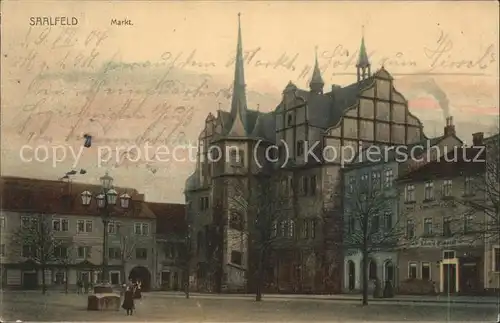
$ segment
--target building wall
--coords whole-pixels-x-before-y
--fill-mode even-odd
[[[98,217],[67,215],[53,215],[51,220],[68,219],[68,231],[53,231],[55,239],[61,239],[63,245],[68,248],[68,257],[63,261],[73,267],[78,263],[86,260],[97,266],[102,263],[102,250],[103,228],[102,220]],[[125,264],[125,274],[127,278],[133,267],[140,266],[147,268],[151,275],[152,286],[154,287],[156,283],[154,278],[156,273],[154,268],[155,246],[153,231],[155,232],[155,221],[151,219],[133,219],[122,218],[116,219],[112,218],[112,222],[120,222],[123,235],[109,232],[108,248],[126,246],[127,252]],[[22,284],[22,272],[30,269],[12,268],[29,259],[22,256],[22,246],[12,239],[13,234],[21,227],[21,218],[30,214],[6,211],[2,211],[2,216],[5,220],[5,226],[2,233],[1,242],[4,246],[5,254],[1,260],[4,267],[2,280],[6,286],[18,286]],[[52,286],[57,272],[66,272],[61,268],[61,260],[48,266],[46,277],[46,283]],[[80,272],[91,270],[81,268],[72,268],[69,272],[64,274],[70,285],[76,284]],[[124,275],[119,267],[124,264],[122,260],[108,257],[108,262],[110,273],[114,271]],[[88,232],[77,232],[78,221],[92,221],[92,230]],[[134,230],[136,223],[144,223],[148,225],[148,231],[146,235],[135,234]],[[147,259],[137,259],[136,254],[136,248],[145,248],[147,252]],[[88,256],[79,256],[78,247],[88,247],[89,252]],[[101,269],[95,268],[93,280],[97,281],[97,272]],[[41,282],[41,272],[38,272],[38,281]]]

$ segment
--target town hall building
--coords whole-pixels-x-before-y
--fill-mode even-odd
[[[409,112],[407,99],[394,88],[392,75],[383,67],[373,72],[362,37],[356,69],[357,77],[354,83],[346,86],[334,85],[327,91],[316,59],[308,89],[301,89],[291,82],[283,89],[281,102],[270,112],[261,112],[247,106],[241,28],[239,24],[235,65],[234,87],[230,109],[208,115],[199,136],[199,151],[195,172],[187,179],[185,190],[192,238],[191,287],[198,290],[226,291],[251,290],[256,280],[255,256],[263,244],[253,240],[258,206],[254,205],[263,173],[269,175],[277,203],[273,203],[273,209],[268,215],[273,238],[269,243],[264,279],[265,292],[330,293],[341,293],[344,264],[342,245],[342,165],[365,147],[373,145],[407,145],[425,140],[422,122]],[[266,146],[275,145],[280,147],[276,163],[263,158]],[[207,156],[215,150],[225,155],[217,161]],[[310,149],[313,145],[316,158],[311,156]],[[208,148],[214,146],[221,148],[216,150]],[[235,212],[242,218],[235,219]]]

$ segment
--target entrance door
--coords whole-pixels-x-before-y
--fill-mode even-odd
[[[456,293],[456,264],[444,264],[443,266],[444,292],[447,293]]]
[[[162,289],[168,290],[169,288],[170,290],[170,272],[166,271],[162,271],[164,272],[161,272],[161,283]]]
[[[391,282],[392,285],[394,285],[394,267],[392,263],[392,262],[388,261],[390,262],[386,262],[385,267],[385,281],[387,281]]]
[[[467,293],[471,293],[475,292],[478,288],[479,282],[479,277],[476,263],[463,263],[460,269],[460,292]]]
[[[120,278],[120,274],[117,272],[112,272],[110,275],[111,284],[114,285],[118,285],[120,283],[119,278]]]
[[[353,261],[349,261],[348,264],[348,276],[349,274],[348,281],[348,287],[350,291],[354,290],[355,288],[355,265]]]
[[[24,272],[23,275],[23,288],[26,289],[37,289],[38,285],[38,280],[37,273],[35,272]]]
[[[178,290],[179,286],[179,280],[178,273],[176,272],[174,272],[173,284],[173,288],[176,292]]]

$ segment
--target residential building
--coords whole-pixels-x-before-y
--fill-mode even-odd
[[[43,280],[41,268],[45,266],[45,283],[50,287],[63,287],[67,284],[73,289],[78,280],[93,282],[101,281],[103,238],[103,229],[102,212],[98,207],[95,197],[102,192],[101,186],[96,185],[15,177],[1,177],[2,206],[1,210],[2,235],[1,274],[2,287],[10,288],[38,288]],[[108,231],[108,280],[115,284],[126,282],[130,278],[141,279],[144,289],[155,287],[155,238],[155,216],[144,201],[144,196],[134,189],[114,187],[118,193],[116,206],[110,207]],[[25,230],[36,224],[38,234],[45,234],[56,242],[56,247],[42,264],[40,250],[33,251],[29,245],[22,245],[25,240],[15,238],[23,235],[20,230]],[[90,205],[84,205],[83,197],[91,197]]]
[[[186,206],[183,204],[157,203],[150,202],[146,203],[156,216],[156,270],[159,282],[159,287],[163,290],[183,290],[188,278],[189,252],[189,242],[188,229],[186,219]]]
[[[467,200],[481,201],[485,198],[473,189],[475,181],[484,173],[484,150],[476,147],[457,147],[446,155],[400,176],[397,182],[400,193],[400,215],[405,233],[400,242],[398,274],[401,285],[410,281],[418,281],[440,293],[476,293],[484,290],[484,239],[482,233],[484,226],[484,212],[471,211],[462,201]]]
[[[463,144],[463,143],[456,135],[452,117],[449,117],[442,136],[432,138],[427,138],[413,144],[392,146],[382,145],[369,147],[358,154],[350,164],[343,170],[344,192],[344,230],[343,235],[344,247],[349,246],[348,241],[350,237],[360,237],[361,228],[358,222],[363,215],[351,213],[360,213],[361,209],[351,210],[359,207],[360,198],[371,189],[386,191],[382,196],[367,194],[373,199],[388,198],[384,205],[384,210],[377,208],[380,214],[374,214],[376,226],[393,240],[402,235],[399,226],[399,192],[395,181],[400,175],[423,166],[439,158],[444,154]],[[372,242],[368,270],[368,277],[370,281],[377,279],[381,282],[389,281],[397,288],[398,278],[397,266],[398,262],[396,248],[385,241]],[[343,289],[347,292],[358,291],[362,289],[362,250],[353,250],[344,248],[344,280]],[[383,201],[370,201],[374,204],[379,204]],[[367,236],[373,234],[368,231]],[[374,287],[371,282],[369,288]]]
[[[409,112],[407,100],[394,88],[393,79],[384,66],[372,74],[363,38],[357,64],[357,81],[345,87],[333,85],[330,91],[324,92],[324,82],[316,58],[308,90],[299,89],[292,81],[284,89],[281,100],[275,109],[267,113],[249,109],[246,100],[241,29],[239,25],[232,101],[229,111],[218,110],[216,115],[209,114],[199,136],[199,152],[195,171],[186,181],[186,200],[192,207],[192,236],[200,248],[195,252],[191,272],[195,274],[198,288],[205,289],[222,287],[226,290],[251,290],[255,285],[256,255],[261,247],[255,243],[255,197],[263,174],[270,176],[280,202],[270,216],[277,233],[271,244],[270,271],[265,280],[267,291],[333,293],[341,291],[343,266],[341,239],[342,201],[342,182],[341,167],[364,147],[380,144],[391,145],[408,145],[425,139],[421,122]],[[265,158],[266,147],[280,146],[279,152]],[[247,205],[234,213],[234,204]],[[212,241],[210,254],[202,250]],[[236,212],[239,218],[234,221],[233,217]],[[233,222],[242,224],[234,227]],[[220,159],[214,158],[214,151]]]
[[[486,149],[486,170],[484,179],[477,190],[485,193],[485,200],[481,207],[477,207],[478,210],[484,210],[487,222],[486,237],[485,253],[484,257],[485,263],[484,273],[485,277],[485,289],[492,291],[498,291],[500,288],[500,251],[499,234],[500,222],[499,213],[499,196],[500,188],[499,183],[500,165],[499,161],[500,145],[500,136],[498,134],[485,138],[483,132],[474,134],[476,139],[474,145],[477,146],[484,146]]]

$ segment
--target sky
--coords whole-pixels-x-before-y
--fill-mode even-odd
[[[94,183],[108,170],[118,185],[133,187],[146,194],[148,200],[163,202],[182,202],[184,182],[194,167],[190,161],[145,162],[143,155],[139,162],[131,162],[130,154],[116,153],[117,145],[129,146],[142,137],[167,139],[170,148],[180,142],[195,142],[208,113],[229,109],[228,90],[232,82],[238,18],[240,12],[246,62],[245,69],[249,108],[271,112],[279,102],[281,93],[289,80],[306,89],[316,51],[327,89],[333,84],[347,85],[355,81],[355,58],[363,34],[374,71],[383,65],[394,76],[397,89],[410,100],[410,110],[423,120],[425,133],[438,136],[444,123],[442,102],[448,102],[449,114],[454,117],[459,133],[467,138],[475,131],[487,131],[498,118],[498,5],[494,2],[330,2],[270,1],[210,2],[125,1],[112,3],[92,1],[34,1],[14,2],[2,2],[2,113],[2,175],[36,177],[56,180],[72,169],[86,168],[87,174],[74,177],[75,181]],[[77,19],[77,24],[72,26],[29,26],[37,17]],[[83,134],[91,134],[95,143],[79,155]],[[45,162],[30,160],[36,148],[39,152],[48,151],[50,156]],[[112,19],[130,21],[130,25],[112,25]],[[440,101],[436,87],[447,97]],[[145,156],[143,144],[139,148]]]

